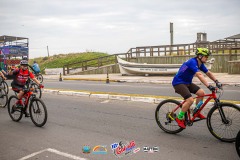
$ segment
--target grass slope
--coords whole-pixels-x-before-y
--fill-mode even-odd
[[[44,69],[47,68],[62,68],[64,65],[72,63],[79,62],[86,60],[88,60],[100,57],[106,56],[108,55],[107,53],[93,52],[86,52],[82,53],[75,53],[63,54],[55,55],[48,57],[43,57],[31,59],[29,60],[29,64],[32,65],[35,60],[39,65],[41,69],[42,72],[44,72]]]

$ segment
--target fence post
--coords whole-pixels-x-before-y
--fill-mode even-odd
[[[67,75],[65,73],[65,66],[63,66],[63,75]]]
[[[67,66],[67,74],[69,74],[70,73],[69,68],[69,66]]]

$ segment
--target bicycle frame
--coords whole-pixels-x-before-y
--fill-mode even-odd
[[[202,96],[197,96],[193,98],[195,99],[203,97],[208,97],[201,106],[195,114],[191,117],[191,113],[189,108],[187,112],[187,117],[186,117],[188,122],[192,123],[198,121],[202,119],[199,119],[195,120],[195,119],[203,109],[208,103],[210,100],[214,99],[215,101],[215,103],[219,103],[219,99],[218,99],[216,94],[217,90],[217,88],[214,92],[213,90],[211,94],[206,94]],[[187,101],[185,100],[179,104],[172,112],[174,113],[178,108],[179,110],[179,106],[181,109],[182,105]],[[226,124],[226,119],[222,111],[222,109],[220,109],[221,118],[222,117],[224,117],[223,120]]]
[[[34,94],[32,92],[33,88],[30,88],[26,93],[25,91],[22,97],[22,99],[25,98],[24,104],[24,108],[22,108],[26,111],[27,108],[29,103],[30,98],[33,94],[34,97]],[[15,90],[14,90],[15,92],[17,91]]]
[[[29,102],[30,98],[32,94],[32,92],[30,90],[25,93],[24,94],[22,98],[25,98],[25,101],[24,104],[27,109],[27,106]]]

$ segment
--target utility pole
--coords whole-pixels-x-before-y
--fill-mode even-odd
[[[171,44],[170,49],[170,56],[172,54],[172,50],[173,40],[173,24],[174,23],[170,22],[170,46]]]
[[[47,45],[47,50],[48,56],[49,58],[49,50]]]
[[[173,24],[174,23],[170,22],[170,45],[173,45]]]

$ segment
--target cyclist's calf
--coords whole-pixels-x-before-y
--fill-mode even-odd
[[[193,97],[189,97],[189,98],[185,100],[185,102],[182,107],[182,111],[184,112],[188,112],[187,111],[193,103],[194,102],[194,98]]]

